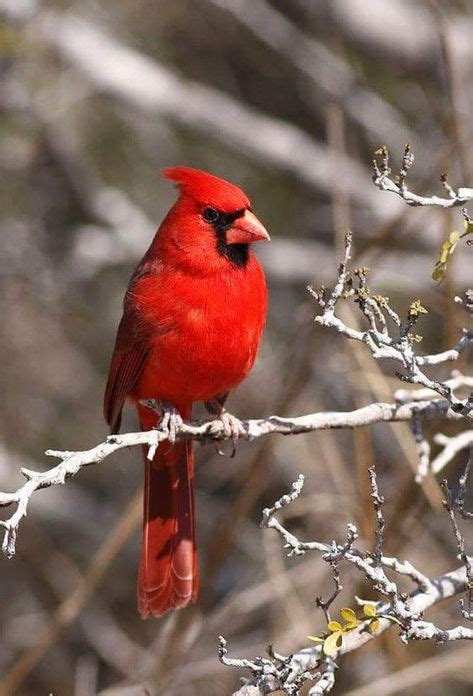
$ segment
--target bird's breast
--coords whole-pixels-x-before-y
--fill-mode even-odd
[[[262,270],[258,267],[250,273],[244,272],[203,280],[195,279],[191,282],[179,283],[166,295],[166,302],[161,297],[160,316],[170,327],[166,333],[158,333],[152,338],[150,356],[138,386],[140,392],[145,389],[154,393],[140,393],[139,398],[151,397],[169,400],[176,403],[185,400],[193,401],[208,400],[219,394],[228,392],[246,377],[254,362],[265,322],[267,297]]]

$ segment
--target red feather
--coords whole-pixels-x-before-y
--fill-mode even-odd
[[[104,397],[104,417],[110,426],[112,434],[119,431],[121,419],[121,412],[126,398],[132,390],[144,367],[148,352],[148,348],[145,341],[139,343],[133,340],[132,327],[133,325],[126,313],[122,318],[118,330],[115,349],[110,369]]]
[[[254,363],[266,316],[267,294],[263,271],[248,245],[253,241],[270,238],[250,209],[249,200],[239,188],[210,174],[183,167],[173,167],[163,173],[178,184],[181,196],[168,214],[133,277],[127,292],[104,400],[104,414],[113,431],[119,428],[122,407],[127,396],[137,405],[142,429],[156,426],[157,416],[138,402],[150,398],[171,402],[184,418],[189,418],[195,401],[211,401],[235,388],[246,376]],[[138,587],[139,610],[143,616],[163,614],[166,610],[195,601],[199,587],[195,548],[192,450],[190,442],[161,445],[152,462],[145,461],[145,488],[143,538]],[[205,215],[210,206],[219,219],[210,222]]]
[[[152,462],[148,461],[144,451],[145,475],[145,486],[142,541],[138,583],[138,609],[144,619],[151,613],[158,616],[169,609],[184,606],[196,600],[199,584],[196,551],[194,520],[193,474],[193,459],[191,442],[177,442],[173,447],[167,444],[160,447]],[[154,420],[143,409],[141,416],[143,427]],[[191,413],[186,413],[184,417],[190,417]]]

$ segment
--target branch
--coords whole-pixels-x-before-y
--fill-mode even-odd
[[[436,433],[433,438],[434,443],[442,447],[441,451],[432,459],[430,458],[431,449],[430,445],[423,435],[422,425],[417,413],[411,422],[411,428],[414,435],[417,450],[419,458],[419,465],[416,477],[416,482],[420,483],[428,473],[435,475],[441,472],[446,466],[452,462],[459,453],[466,449],[471,449],[473,446],[473,430],[467,430],[453,436],[447,436],[442,433]],[[466,475],[468,479],[470,460],[469,458]]]
[[[393,181],[391,177],[390,158],[386,146],[381,147],[375,154],[381,156],[381,163],[373,159],[373,181],[376,187],[383,191],[388,191],[396,194],[400,197],[409,205],[414,207],[423,206],[435,206],[447,209],[460,206],[473,199],[473,188],[460,188],[455,190],[449,185],[446,175],[442,175],[440,180],[449,197],[432,196],[428,197],[415,194],[407,188],[406,181],[407,174],[414,162],[414,156],[408,143],[405,148],[401,169]]]
[[[205,422],[182,421],[172,434],[165,425],[150,431],[113,435],[91,449],[83,451],[60,451],[48,450],[45,454],[62,459],[58,465],[44,472],[32,471],[22,468],[21,473],[28,480],[13,493],[0,493],[0,507],[16,504],[16,511],[8,520],[0,520],[0,525],[4,527],[3,553],[9,558],[14,556],[19,525],[26,515],[29,502],[34,492],[51,486],[63,484],[86,466],[99,463],[120,449],[142,445],[147,446],[152,454],[160,443],[173,437],[180,439],[192,438],[202,442],[229,440],[234,438],[235,432],[229,432],[228,425],[220,419]],[[385,422],[401,422],[410,421],[414,415],[428,420],[442,418],[459,418],[446,400],[435,399],[401,404],[379,402],[348,412],[320,412],[292,418],[284,418],[276,415],[263,419],[238,421],[238,437],[250,441],[269,434],[293,435],[321,430],[360,427]]]
[[[288,656],[276,654],[272,649],[268,650],[268,657],[259,657],[253,660],[228,658],[225,638],[220,638],[220,659],[226,665],[249,668],[253,675],[234,696],[252,695],[257,696],[279,690],[287,694],[298,694],[301,686],[307,681],[316,682],[308,694],[324,694],[332,690],[337,661],[342,655],[355,650],[376,637],[396,623],[400,628],[400,638],[404,642],[411,640],[435,640],[440,643],[455,641],[462,639],[473,640],[473,630],[462,625],[446,630],[422,619],[425,610],[443,600],[468,590],[471,563],[462,546],[463,566],[442,576],[430,579],[408,562],[384,556],[382,552],[384,521],[382,510],[383,500],[379,493],[374,467],[370,472],[371,495],[376,518],[376,541],[374,553],[359,550],[355,545],[358,536],[356,526],[350,523],[347,527],[347,535],[344,543],[315,541],[302,542],[285,528],[276,517],[276,513],[299,498],[305,478],[301,475],[293,485],[290,493],[283,496],[263,512],[262,526],[274,529],[282,538],[289,555],[302,555],[309,551],[321,551],[323,560],[331,565],[335,562],[346,561],[363,573],[375,590],[386,598],[381,601],[365,601],[357,598],[358,604],[369,605],[374,609],[369,616],[357,621],[342,634],[342,641],[334,653],[327,654],[320,643]],[[407,595],[399,590],[396,582],[387,576],[387,570],[408,578],[416,585],[416,589]],[[377,621],[373,625],[373,615]]]
[[[465,540],[457,522],[455,511],[457,510],[458,498],[455,499],[446,480],[441,483],[445,496],[444,505],[448,513],[451,523],[453,532],[457,546],[458,556],[462,561],[466,572],[467,586],[468,590],[467,594],[466,607],[463,598],[460,600],[461,612],[464,618],[471,621],[473,620],[473,578],[472,559],[467,555]],[[463,507],[464,490],[462,490],[460,501]],[[470,465],[469,459],[465,476],[467,476]],[[466,480],[464,484],[466,487]]]
[[[418,300],[411,304],[407,318],[404,323],[389,303],[388,298],[370,294],[367,283],[367,274],[369,269],[361,268],[349,272],[348,265],[351,257],[352,243],[351,231],[346,233],[344,255],[339,267],[338,277],[333,289],[329,291],[323,287],[319,290],[308,287],[309,291],[318,303],[322,312],[314,320],[321,325],[335,330],[350,339],[358,341],[368,346],[374,359],[392,359],[404,368],[405,372],[396,374],[402,381],[421,385],[438,394],[449,401],[454,411],[468,417],[473,408],[473,399],[459,400],[447,382],[442,382],[431,379],[421,368],[425,366],[437,365],[457,358],[473,341],[473,329],[464,329],[463,334],[454,347],[441,353],[421,356],[416,353],[414,346],[422,337],[412,334],[412,330],[416,325],[421,315],[428,313]],[[341,299],[350,299],[356,301],[368,327],[364,330],[352,328],[336,315],[337,305]]]
[[[432,399],[436,393],[434,390],[427,388],[413,390],[411,389],[399,389],[394,392],[394,399],[399,402],[403,403],[417,400],[422,401]],[[463,388],[473,389],[473,377],[464,375],[458,370],[453,370],[450,378],[443,383],[453,391],[456,391]]]
[[[433,439],[436,444],[441,445],[443,449],[430,463],[430,470],[433,474],[437,474],[443,470],[459,453],[473,445],[473,430],[466,430],[454,436],[450,437],[440,433],[435,434]]]
[[[260,676],[253,676],[232,696],[259,696],[280,690],[287,694],[298,692],[289,690],[296,681],[310,681],[318,678],[320,662],[325,659],[329,664],[336,665],[333,661],[323,657],[319,645],[302,649],[287,657],[285,664],[278,663],[279,672],[268,664],[273,664],[270,658],[258,658],[259,664]],[[430,581],[428,591],[416,590],[407,597],[412,611],[419,615],[426,610],[442,601],[464,592],[467,587],[465,568],[463,566]],[[338,657],[357,650],[389,629],[393,627],[393,622],[387,619],[379,619],[379,625],[375,632],[370,632],[365,622],[344,637],[344,644],[338,653]],[[460,627],[446,631],[432,629],[433,623],[417,621],[417,639],[445,639],[449,641],[460,639],[471,639],[471,630]],[[309,695],[328,693],[333,686],[333,682],[323,691],[319,690],[324,685],[317,682],[312,688],[319,686],[318,691],[309,691]],[[387,609],[387,605],[379,605],[377,609],[378,613]],[[272,672],[267,678],[264,673],[265,669]],[[230,661],[224,664],[235,666]],[[322,679],[325,671],[320,675]]]

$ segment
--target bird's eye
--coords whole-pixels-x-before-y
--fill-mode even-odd
[[[210,207],[206,207],[203,211],[202,215],[205,220],[211,223],[213,223],[217,222],[219,218],[219,214],[217,210],[214,208]]]

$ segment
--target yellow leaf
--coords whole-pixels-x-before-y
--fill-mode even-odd
[[[323,651],[325,655],[334,657],[343,643],[343,638],[341,632],[338,631],[333,633],[325,639],[323,647]]]
[[[330,631],[333,632],[337,632],[342,630],[342,627],[340,623],[336,621],[330,621],[327,626]]]
[[[437,262],[433,272],[432,273],[432,279],[435,281],[441,281],[444,279],[446,272],[446,267],[445,263],[443,263]]]
[[[450,245],[447,243],[443,245],[440,255],[439,260],[440,264],[444,264],[447,262],[449,254],[450,254]]]
[[[374,605],[370,604],[364,604],[363,607],[363,613],[368,617],[375,617],[376,615],[376,609]]]
[[[356,622],[356,615],[353,609],[345,607],[343,608],[342,608],[340,613],[343,619],[347,622]]]
[[[449,236],[449,240],[450,244],[455,245],[458,241],[459,240],[461,235],[460,232],[456,231],[452,231]]]
[[[325,639],[315,636],[308,636],[308,639],[316,643],[324,643],[324,641]]]
[[[380,624],[379,619],[376,618],[372,620],[369,625],[370,630],[374,632],[378,630]]]

